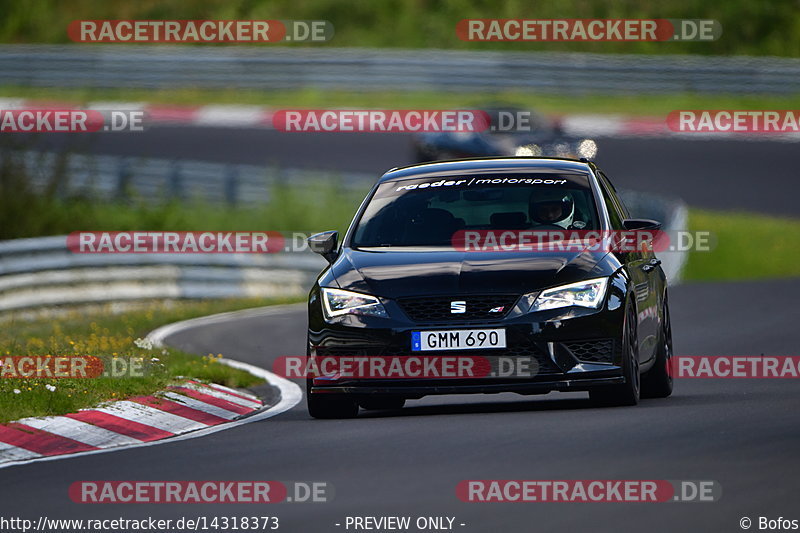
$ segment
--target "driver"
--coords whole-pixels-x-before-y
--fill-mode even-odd
[[[574,202],[570,194],[566,192],[553,189],[543,189],[534,191],[529,198],[529,214],[530,218],[535,224],[542,225],[549,225],[558,226],[564,229],[569,229],[573,222],[575,214],[575,207]]]

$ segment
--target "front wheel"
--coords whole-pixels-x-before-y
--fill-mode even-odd
[[[642,396],[646,398],[665,398],[671,396],[673,389],[672,362],[673,351],[671,326],[668,303],[665,295],[659,343],[656,360],[654,366],[643,376],[642,383]]]
[[[640,384],[639,361],[637,334],[637,324],[636,313],[632,302],[628,307],[623,328],[623,374],[625,379],[624,383],[595,389],[590,391],[590,399],[597,404],[604,406],[633,406],[638,404],[640,397]]]

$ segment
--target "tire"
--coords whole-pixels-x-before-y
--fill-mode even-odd
[[[310,384],[307,384],[306,392],[307,406],[308,412],[311,417],[318,419],[340,419],[353,418],[357,416],[359,408],[358,404],[351,395],[326,393],[324,394],[312,394],[310,391]]]
[[[632,302],[629,303],[623,328],[623,375],[625,379],[624,383],[598,388],[590,391],[590,399],[595,403],[602,406],[634,406],[638,404],[640,397],[640,391],[641,377],[639,373],[639,361],[636,318],[636,313]]]
[[[642,389],[641,393],[643,398],[665,398],[671,396],[673,389],[672,362],[673,351],[671,325],[668,302],[665,294],[662,321],[662,325],[655,365],[646,373],[642,376]]]
[[[367,410],[386,410],[401,409],[405,404],[405,399],[401,397],[391,396],[368,396],[358,400],[358,404],[363,408]]]

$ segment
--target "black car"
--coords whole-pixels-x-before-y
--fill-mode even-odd
[[[537,371],[529,375],[465,377],[385,378],[337,373],[315,374],[307,378],[307,399],[310,415],[319,418],[356,416],[359,406],[368,409],[401,408],[407,400],[435,394],[516,392],[522,394],[539,394],[554,391],[588,391],[592,400],[605,405],[636,405],[641,397],[667,397],[673,391],[670,364],[672,345],[665,276],[650,246],[628,249],[597,249],[579,240],[577,248],[526,251],[470,250],[458,246],[454,236],[467,231],[545,230],[610,232],[659,228],[658,221],[631,218],[610,181],[595,164],[587,160],[518,157],[468,159],[416,165],[393,169],[383,175],[364,200],[340,244],[337,231],[321,233],[308,238],[311,249],[323,255],[331,264],[320,274],[309,296],[308,360],[343,357],[433,357],[443,354],[531,359]]]
[[[415,161],[422,162],[468,157],[509,156],[532,156],[588,158],[594,158],[599,150],[595,140],[585,137],[579,137],[565,133],[559,120],[552,119],[538,112],[513,106],[493,104],[480,107],[487,115],[489,126],[485,131],[463,132],[423,132],[412,135],[412,143]]]

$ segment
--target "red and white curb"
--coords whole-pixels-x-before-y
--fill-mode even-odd
[[[241,369],[267,381],[280,391],[280,399],[277,404],[267,407],[254,395],[215,384],[205,384],[190,380],[151,396],[135,397],[61,416],[26,418],[0,426],[0,468],[38,461],[59,459],[164,443],[198,437],[274,416],[291,408],[302,400],[302,391],[297,385],[262,368],[229,359],[219,359],[222,364]],[[160,347],[166,335],[208,323],[218,323],[246,316],[276,314],[277,309],[265,308],[210,316],[168,325],[151,333],[151,341]]]
[[[0,110],[39,108],[82,108],[98,110],[144,111],[150,123],[173,125],[184,125],[217,127],[273,129],[272,119],[276,109],[263,106],[229,105],[205,105],[201,106],[152,104],[145,102],[93,102],[83,106],[75,103],[31,100],[20,98],[0,98]],[[677,132],[669,130],[665,117],[641,117],[618,115],[575,114],[559,116],[564,133],[575,136],[622,138],[661,137],[680,137],[690,139],[730,139],[796,141],[800,140],[800,133],[771,133]]]
[[[263,405],[257,397],[217,385],[206,385],[192,380],[177,386],[173,386],[158,395],[137,397],[110,403],[105,406],[65,415],[22,419],[0,427],[0,463],[12,460],[52,456],[83,451],[91,451],[158,440],[228,422],[261,409]]]

